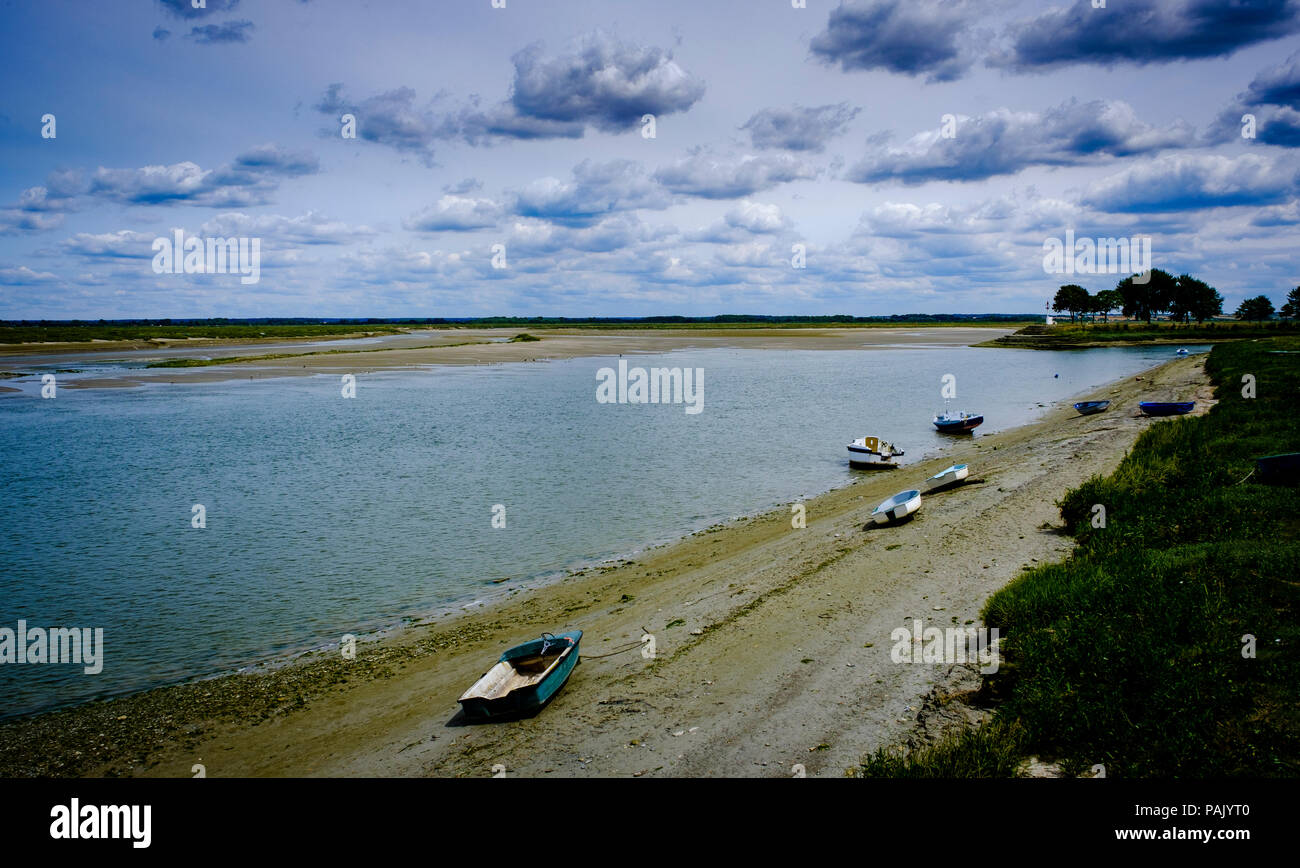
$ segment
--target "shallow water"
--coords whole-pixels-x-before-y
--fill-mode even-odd
[[[987,420],[976,436],[1030,422],[1044,406],[1173,358],[1168,347],[1116,348],[1062,352],[912,347],[847,351],[710,349],[628,357],[628,365],[704,368],[703,413],[686,414],[684,405],[597,404],[597,369],[618,364],[610,357],[494,366],[446,366],[359,376],[356,399],[343,399],[337,375],[108,390],[62,390],[50,401],[28,393],[0,398],[0,443],[6,466],[0,485],[0,625],[103,627],[106,651],[103,672],[90,676],[74,665],[0,664],[0,715],[26,712],[225,671],[398,623],[403,618],[463,605],[582,565],[676,538],[722,520],[818,493],[850,480],[845,443],[869,433],[895,442],[912,462],[951,441],[932,429],[944,373],[957,376],[956,409],[981,411]],[[206,508],[206,529],[190,526],[195,503]],[[491,525],[496,504],[505,507],[505,528]]]

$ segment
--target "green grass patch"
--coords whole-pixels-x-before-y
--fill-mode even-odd
[[[1294,416],[1294,399],[1300,392],[1300,362],[1288,352],[1300,349],[1300,338],[1284,338],[1217,345],[1206,362],[1220,403],[1207,415],[1154,422],[1113,474],[1090,479],[1064,496],[1060,512],[1079,546],[1067,561],[1033,568],[988,599],[983,622],[1002,631],[1002,666],[985,686],[1001,699],[989,724],[910,755],[884,750],[863,759],[858,775],[902,777],[980,777],[1012,774],[1019,760],[1032,754],[1058,761],[1073,774],[1103,763],[1110,777],[1210,778],[1232,776],[1294,776],[1300,773],[1300,490],[1260,485],[1253,478],[1254,457],[1300,450],[1300,427]],[[1106,507],[1105,527],[1092,527],[1095,503]],[[1257,398],[1242,396],[1245,375],[1255,377]],[[1253,636],[1253,657],[1242,653]]]

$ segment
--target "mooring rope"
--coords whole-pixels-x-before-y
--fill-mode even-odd
[[[581,654],[579,660],[590,659],[599,659],[614,656],[637,648],[645,644],[644,640],[637,640],[620,647],[616,650],[600,655],[591,655]],[[642,630],[643,635],[650,635],[650,631],[643,627]]]

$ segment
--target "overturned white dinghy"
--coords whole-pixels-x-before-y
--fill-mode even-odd
[[[901,521],[911,515],[915,514],[921,507],[921,494],[919,490],[913,489],[898,493],[883,502],[872,511],[871,518],[873,523],[879,525],[887,524]]]
[[[928,493],[959,484],[967,479],[969,471],[968,464],[955,464],[928,478],[924,484],[924,490]]]

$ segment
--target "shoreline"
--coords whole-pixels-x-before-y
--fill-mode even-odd
[[[1137,397],[1153,385],[1202,400],[1208,394],[1202,357],[1176,360],[1092,390],[1117,402],[1108,413],[1079,418],[1065,400],[1028,425],[955,443],[939,455],[895,470],[864,474],[806,501],[808,527],[794,531],[783,507],[713,525],[673,542],[581,570],[489,605],[409,625],[373,642],[358,642],[355,661],[317,650],[270,671],[216,676],[0,723],[0,775],[187,776],[194,761],[207,763],[209,776],[350,775],[487,775],[497,761],[516,774],[598,776],[632,774],[786,774],[785,766],[801,762],[811,774],[837,775],[871,749],[909,737],[925,695],[947,679],[942,673],[889,662],[889,630],[917,616],[941,626],[975,620],[983,601],[1028,563],[1060,558],[1073,545],[1056,533],[1055,499],[1093,473],[1111,470],[1148,422],[1132,415]],[[533,718],[502,726],[448,727],[459,696],[509,644],[576,627],[585,630],[584,657],[634,643],[630,653],[584,662],[549,707]],[[974,483],[929,497],[918,519],[896,528],[863,530],[867,513],[883,498],[956,461],[970,461]],[[657,637],[658,660],[642,659],[635,646],[644,628]]]
[[[521,329],[449,329],[433,334],[417,332],[373,338],[385,346],[365,346],[354,351],[331,349],[327,346],[313,352],[288,354],[282,358],[240,361],[191,367],[125,368],[117,374],[64,381],[59,386],[74,389],[125,388],[152,384],[165,385],[222,382],[324,374],[357,374],[451,365],[475,365],[558,360],[628,354],[663,354],[677,350],[722,348],[832,350],[863,349],[895,349],[925,346],[964,347],[989,336],[1010,334],[1014,329],[995,326],[891,326],[866,328],[805,328],[597,330],[556,329],[544,331],[538,341],[509,342]],[[38,363],[68,366],[106,359],[101,351],[85,352],[51,352]],[[241,355],[249,343],[211,344],[203,348],[215,354]],[[31,367],[32,359],[7,358],[0,347],[0,367]],[[136,355],[133,361],[156,362],[174,358],[161,349],[156,354]]]

